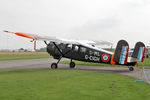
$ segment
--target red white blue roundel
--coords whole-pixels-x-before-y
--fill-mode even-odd
[[[109,56],[108,54],[103,54],[101,58],[103,62],[108,62],[110,57]]]

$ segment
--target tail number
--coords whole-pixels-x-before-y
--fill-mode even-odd
[[[100,59],[99,57],[98,57],[85,55],[85,59],[87,60],[94,61],[98,61],[99,63]]]

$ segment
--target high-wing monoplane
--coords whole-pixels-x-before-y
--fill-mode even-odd
[[[63,57],[71,59],[70,64],[70,68],[74,68],[75,66],[75,62],[73,62],[73,60],[77,60],[81,61],[97,63],[101,63],[117,65],[123,65],[130,66],[128,70],[132,71],[134,70],[133,66],[135,66],[137,62],[141,61],[142,62],[144,61],[145,47],[144,43],[140,42],[137,42],[134,49],[133,54],[132,53],[131,57],[128,57],[129,46],[126,40],[120,40],[117,44],[117,46],[114,53],[111,52],[100,48],[97,48],[96,45],[108,43],[110,42],[98,41],[94,41],[76,40],[71,40],[59,38],[53,37],[48,37],[40,36],[33,34],[24,33],[20,32],[16,32],[4,31],[5,32],[14,34],[20,36],[28,38],[34,40],[32,41],[42,40],[47,46],[47,51],[54,59],[58,59],[57,63],[53,63],[51,64],[51,68],[54,69],[58,68],[58,64]]]

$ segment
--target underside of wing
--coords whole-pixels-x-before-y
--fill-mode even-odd
[[[17,32],[3,31],[9,33],[10,33],[23,37],[31,39],[37,41],[35,40],[43,41],[47,41],[54,42],[63,43],[74,44],[78,44],[76,41],[70,40],[59,38],[47,36],[41,36],[33,34],[27,33]]]
[[[87,44],[99,46],[100,45],[101,46],[102,45],[106,45],[111,46],[113,44],[110,42],[101,40],[97,41],[99,40],[90,40],[92,41],[87,41]]]
[[[101,41],[87,40],[72,40],[60,38],[53,37],[47,36],[41,36],[33,34],[27,33],[17,32],[3,31],[9,33],[10,33],[23,37],[31,39],[35,41],[37,40],[42,41],[56,42],[59,43],[71,44],[80,45],[94,49],[100,50],[99,48],[95,47],[96,44],[96,46],[99,45],[112,45],[112,43],[105,41]],[[102,50],[104,49],[101,49],[101,51]]]
[[[97,45],[112,45],[112,43],[105,41],[99,40],[101,41],[93,40],[71,40],[67,39],[59,38],[48,36],[41,36],[33,34],[27,33],[17,32],[3,31],[9,33],[10,33],[23,37],[35,40],[48,41],[55,42],[66,43],[70,44],[68,43],[73,44],[79,44],[77,45],[82,44]]]

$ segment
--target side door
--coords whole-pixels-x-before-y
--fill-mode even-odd
[[[85,47],[81,45],[82,46],[79,46],[78,56],[77,56],[79,60],[86,61],[85,56],[87,53],[87,49],[88,51],[87,47]]]
[[[79,45],[72,45],[72,49],[70,53],[68,55],[70,58],[78,60],[79,58]]]

